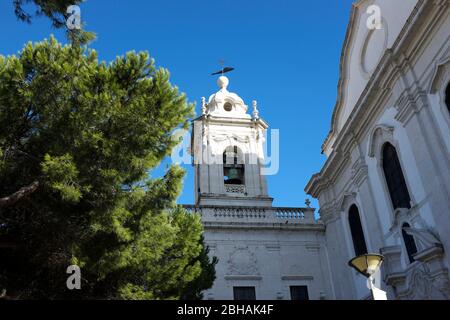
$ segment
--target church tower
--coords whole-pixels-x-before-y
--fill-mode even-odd
[[[209,249],[210,257],[217,257],[219,262],[216,266],[216,279],[212,288],[204,292],[204,299],[238,300],[261,299],[265,300],[280,299],[319,299],[332,296],[327,280],[329,272],[324,249],[324,227],[314,219],[314,209],[309,207],[304,208],[276,207],[272,205],[273,200],[268,194],[264,164],[264,138],[268,125],[259,115],[256,101],[252,102],[252,111],[237,94],[228,91],[229,79],[222,75],[217,81],[219,90],[207,99],[202,98],[202,115],[193,121],[192,129],[191,152],[195,169],[195,205],[184,205],[187,210],[200,215],[204,230],[204,240]]]
[[[223,75],[216,80],[220,90],[209,97],[208,101],[202,97],[202,115],[193,122],[193,130],[191,147],[195,169],[195,184],[196,204],[201,206],[210,205],[267,206],[272,206],[272,199],[268,195],[267,185],[265,176],[261,174],[264,156],[263,147],[265,132],[268,127],[267,123],[259,117],[256,101],[253,101],[253,111],[251,116],[247,113],[248,107],[238,95],[228,91],[229,79]]]

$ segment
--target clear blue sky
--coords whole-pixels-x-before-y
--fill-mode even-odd
[[[304,0],[150,0],[87,0],[81,7],[82,19],[87,22],[87,29],[97,33],[98,39],[90,45],[97,50],[101,59],[108,61],[131,50],[147,50],[156,61],[156,65],[170,69],[172,82],[186,93],[190,101],[196,101],[198,114],[202,95],[207,97],[217,90],[215,79],[210,73],[220,68],[218,61],[225,58],[227,65],[235,66],[236,70],[230,74],[230,90],[239,94],[249,106],[254,98],[258,101],[261,116],[273,127],[280,130],[280,172],[268,178],[270,196],[275,198],[274,204],[278,206],[302,206],[306,197],[303,190],[311,175],[320,169],[325,160],[319,149],[328,132],[337,91],[339,59],[351,8],[351,0],[308,1]],[[39,41],[53,34],[61,41],[65,41],[63,33],[52,28],[48,18],[38,18],[30,25],[17,21],[12,5],[13,0],[0,0],[0,55],[16,54],[27,41]],[[180,203],[194,203],[193,170],[189,167]]]

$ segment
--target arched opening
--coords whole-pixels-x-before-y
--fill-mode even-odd
[[[392,204],[395,209],[400,208],[404,208],[411,209],[411,201],[409,193],[407,188],[406,183],[396,149],[393,145],[389,143],[385,143],[382,152],[383,156],[382,163],[384,174],[388,188]]]
[[[450,82],[447,86],[445,94],[445,101],[447,108],[450,114]]]
[[[223,161],[224,183],[227,185],[244,185],[245,183],[244,179],[245,175],[245,169],[243,156],[241,151],[235,146],[227,147],[223,154]]]
[[[365,239],[360,217],[359,211],[356,205],[353,204],[349,210],[349,216],[348,216],[351,233],[354,248],[356,256],[362,255],[368,253]]]
[[[405,231],[405,228],[410,228],[410,226],[407,222],[402,225],[402,235],[408,257],[410,263],[414,262],[414,258],[413,255],[417,253],[417,247],[413,236],[409,234]]]

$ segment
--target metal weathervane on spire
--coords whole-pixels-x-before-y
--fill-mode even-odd
[[[223,77],[224,73],[225,73],[233,71],[235,69],[232,67],[224,67],[224,60],[220,60],[220,65],[221,63],[222,68],[221,70],[213,73],[210,75],[217,75],[221,74]]]

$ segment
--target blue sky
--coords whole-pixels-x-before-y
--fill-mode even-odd
[[[82,18],[87,24],[86,29],[97,33],[98,39],[90,45],[98,51],[100,59],[108,61],[131,50],[139,51],[146,50],[156,60],[156,64],[170,70],[172,83],[177,85],[191,101],[197,101],[197,114],[200,113],[200,98],[217,92],[216,79],[209,74],[220,69],[219,60],[223,59],[237,70],[229,74],[230,82],[229,90],[238,93],[249,106],[254,98],[258,101],[260,116],[266,120],[272,128],[280,130],[280,170],[278,174],[268,177],[269,192],[277,206],[302,206],[306,197],[303,190],[311,175],[320,169],[325,160],[320,147],[329,130],[332,111],[336,98],[340,55],[351,8],[351,0],[308,1],[304,0],[220,0],[150,0],[87,0],[81,7]],[[36,18],[31,26],[16,20],[11,0],[0,0],[0,55],[16,54],[27,41],[40,41],[52,34],[65,43],[63,32],[53,29],[47,18]],[[193,172],[191,166],[186,166],[187,176],[179,203],[194,203]],[[161,169],[154,171],[155,176],[161,173]]]

